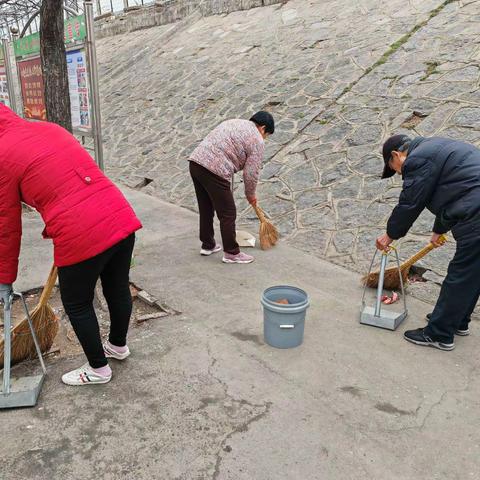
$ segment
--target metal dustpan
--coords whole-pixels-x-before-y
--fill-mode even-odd
[[[36,405],[46,373],[46,369],[41,352],[25,300],[22,294],[18,293],[13,293],[4,305],[4,357],[3,380],[3,387],[0,393],[0,408],[8,408],[31,407]],[[11,310],[14,297],[19,297],[23,304],[38,357],[40,361],[42,369],[42,374],[33,376],[16,378],[11,378],[11,332],[12,328],[11,315]]]
[[[240,247],[255,247],[256,239],[252,234],[246,231],[245,231],[240,230],[236,231],[236,240]]]
[[[381,299],[383,292],[383,286],[386,267],[388,262],[389,252],[382,252],[381,257],[379,280],[377,289],[375,306],[367,306],[365,300],[367,285],[364,288],[362,300],[362,310],[360,316],[360,324],[369,325],[391,330],[395,330],[403,321],[408,316],[403,280],[401,273],[399,257],[396,249],[392,247],[390,251],[394,251],[399,275],[404,308],[402,312],[397,312],[390,310],[382,309],[382,303]],[[368,274],[370,274],[378,251],[376,249],[371,263]]]

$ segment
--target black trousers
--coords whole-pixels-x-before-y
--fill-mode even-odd
[[[220,224],[220,228],[224,251],[234,255],[240,252],[239,246],[236,240],[236,208],[230,182],[214,174],[197,163],[190,161],[190,173],[193,181],[199,207],[200,221],[200,240],[204,249],[213,249],[215,245],[214,230],[214,215],[216,211]]]
[[[474,235],[467,239],[457,239],[457,247],[454,257],[449,265],[446,277],[442,285],[440,294],[425,333],[435,340],[449,343],[453,342],[455,330],[460,329],[467,329],[470,321],[470,317],[476,305],[480,295],[480,235]]]
[[[129,283],[129,273],[136,234],[132,234],[103,253],[79,263],[58,269],[59,282],[62,301],[73,328],[91,367],[99,368],[107,365],[107,360],[104,354],[98,322],[93,305],[95,286],[100,277],[103,293],[107,303],[110,315],[110,328],[109,341],[116,346],[125,346],[132,309],[132,301]]]

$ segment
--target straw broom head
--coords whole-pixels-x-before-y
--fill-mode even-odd
[[[276,244],[279,238],[278,232],[275,226],[266,218],[264,213],[262,209],[258,206],[254,206],[254,209],[260,221],[259,233],[261,249],[265,250],[270,248]]]
[[[384,283],[384,288],[388,290],[395,290],[400,288],[400,282],[399,271],[397,267],[392,267],[385,270]],[[362,278],[362,282],[370,288],[376,288],[378,285],[380,273],[378,272],[373,272],[368,275],[366,275]],[[408,277],[409,269],[404,269],[400,268],[402,279],[405,286]]]
[[[431,243],[430,243],[403,263],[400,267],[401,276],[404,284],[406,284],[410,268],[418,261],[436,247]],[[397,267],[392,267],[385,270],[384,285],[384,289],[394,290],[400,288],[400,276]],[[376,288],[378,285],[380,272],[376,271],[364,276],[362,279],[363,284],[371,288]],[[439,240],[441,243],[445,243],[447,240],[446,236],[442,235]]]
[[[50,297],[57,278],[57,268],[53,266],[41,296],[39,303],[30,314],[31,320],[42,352],[48,351],[51,347],[59,329],[59,322],[52,308],[47,304]],[[23,360],[36,356],[36,349],[30,331],[27,317],[12,329],[12,358],[12,364],[17,363]],[[3,367],[4,339],[0,341],[0,367]]]

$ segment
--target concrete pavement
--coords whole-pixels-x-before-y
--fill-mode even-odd
[[[456,351],[444,352],[414,346],[401,339],[404,328],[420,326],[430,306],[409,297],[409,317],[396,333],[358,325],[361,292],[358,275],[282,243],[270,252],[256,251],[256,262],[250,266],[223,265],[219,256],[203,258],[198,255],[196,214],[129,189],[126,193],[146,226],[139,234],[132,280],[183,314],[149,322],[144,328],[132,329],[130,340],[132,355],[124,364],[113,363],[114,379],[105,386],[78,388],[62,386],[59,375],[85,361],[82,356],[49,362],[49,374],[37,408],[1,412],[0,478],[7,480],[46,479],[190,479],[267,480],[300,479],[480,479],[479,380],[475,373],[479,366],[477,321],[470,337],[457,339]],[[265,287],[286,282],[306,289],[311,298],[303,346],[290,350],[276,350],[263,343],[260,295]],[[36,243],[43,226],[31,213],[24,225],[24,247],[19,288],[38,286],[48,271],[51,258],[48,242]]]

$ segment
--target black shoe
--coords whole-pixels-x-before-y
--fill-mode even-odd
[[[455,343],[445,343],[433,340],[432,338],[425,334],[423,328],[417,328],[419,329],[405,331],[404,338],[408,341],[417,345],[433,347],[445,351],[449,351],[455,348]]]
[[[468,336],[470,333],[468,326],[466,328],[462,329],[457,329],[455,332],[456,335],[461,336]],[[427,322],[428,321],[430,321],[432,313],[430,313],[426,315]]]

